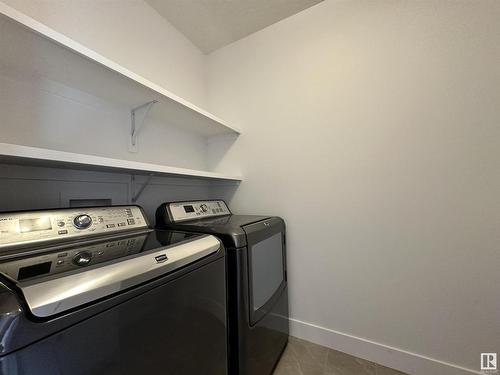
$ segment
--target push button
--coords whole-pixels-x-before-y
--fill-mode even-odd
[[[115,224],[108,224],[107,223],[106,228],[114,228],[115,226]]]
[[[68,230],[59,230],[58,233],[60,235],[67,234],[68,232]]]
[[[124,226],[127,224],[123,222],[122,223],[118,223],[118,227]]]

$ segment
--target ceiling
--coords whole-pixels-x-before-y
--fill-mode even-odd
[[[242,38],[303,10],[324,0],[145,0],[169,22],[187,37],[202,51],[206,54]]]

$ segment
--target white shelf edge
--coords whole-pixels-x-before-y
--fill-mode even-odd
[[[178,96],[162,87],[131,71],[66,36],[37,21],[32,18],[0,1],[0,13],[8,17],[41,35],[63,46],[120,74],[158,93],[163,96],[180,104],[205,117],[226,127],[237,134],[241,134],[240,129],[231,125],[207,111]]]
[[[49,163],[67,164],[67,167],[78,166],[84,166],[90,170],[94,167],[118,171],[126,171],[130,173],[136,172],[148,174],[161,175],[170,175],[221,180],[242,181],[242,177],[206,171],[198,170],[155,164],[104,157],[92,155],[75,153],[21,145],[4,143],[0,143],[0,162],[2,162],[2,157],[13,158],[18,158]]]

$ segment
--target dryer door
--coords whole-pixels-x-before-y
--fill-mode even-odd
[[[248,266],[249,308],[250,322],[252,325],[256,323],[265,315],[271,311],[286,285],[286,262],[285,239],[285,226],[284,222],[281,218],[275,217],[245,226],[243,228],[247,236],[248,250]]]

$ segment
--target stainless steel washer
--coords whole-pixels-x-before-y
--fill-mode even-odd
[[[0,374],[199,374],[225,374],[227,370],[225,265],[224,248],[215,236],[177,231],[152,230],[141,208],[136,205],[0,213]]]

